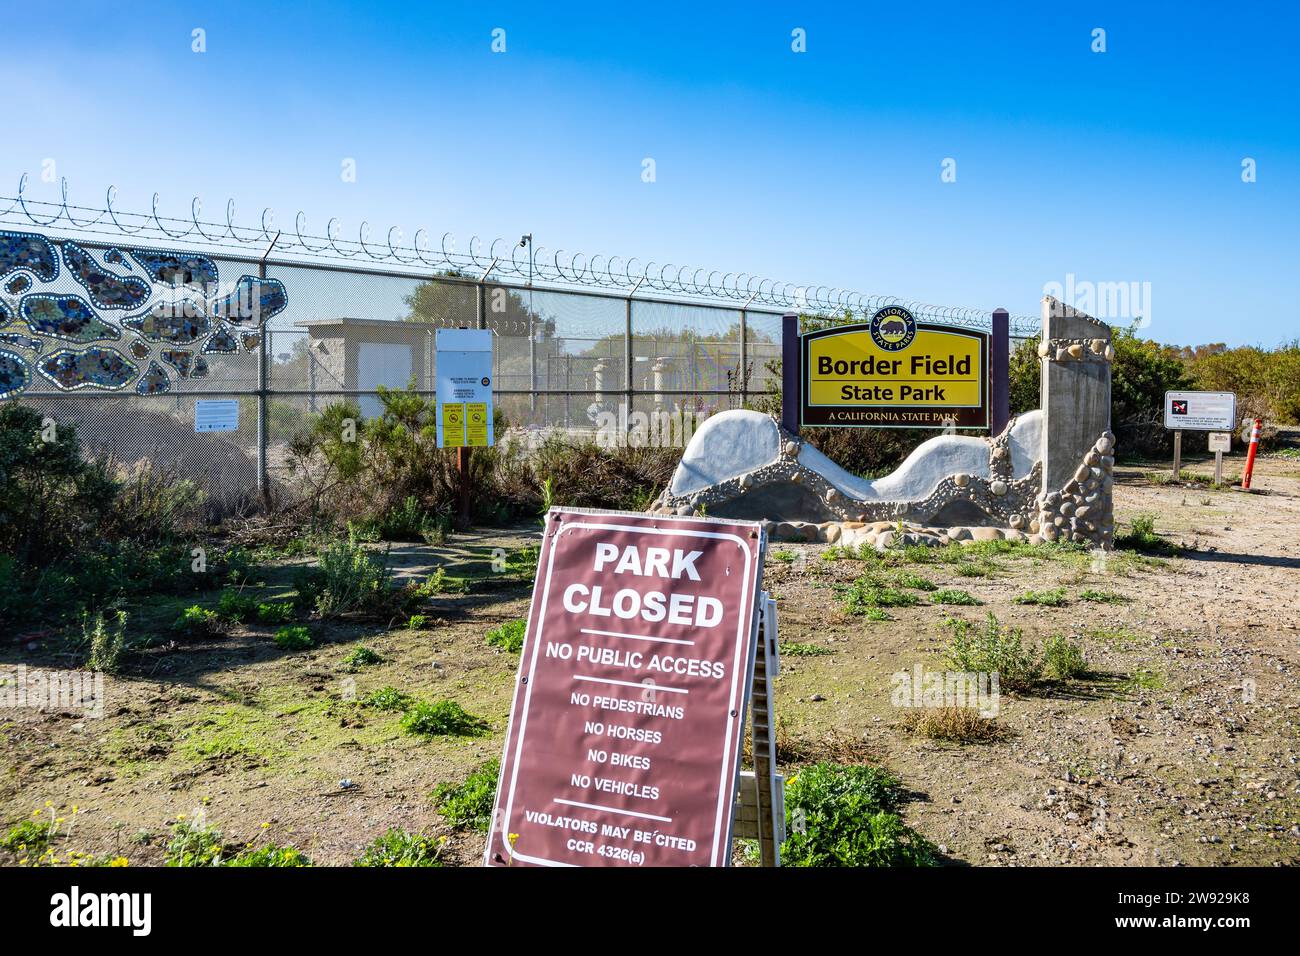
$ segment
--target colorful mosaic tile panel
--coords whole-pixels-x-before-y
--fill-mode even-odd
[[[287,296],[283,283],[275,279],[261,279],[246,274],[240,279],[231,293],[212,304],[211,312],[236,325],[246,324],[261,325],[268,321],[287,307]]]
[[[239,342],[227,326],[220,325],[203,347],[202,352],[210,354],[236,354],[239,350]]]
[[[160,303],[144,314],[128,317],[122,320],[122,326],[137,331],[152,341],[183,345],[192,344],[208,333],[211,328],[211,321],[204,312],[204,304],[191,299],[173,303]]]
[[[45,295],[31,294],[22,299],[20,310],[23,319],[34,333],[48,335],[75,342],[84,342],[120,339],[119,330],[100,319],[90,305],[76,295]]]
[[[17,354],[6,351],[0,349],[0,400],[9,398],[23,391],[31,384],[31,370],[26,360]]]
[[[31,288],[32,284],[30,276],[24,273],[20,273],[8,281],[5,285],[5,291],[11,295],[20,295],[26,292]]]
[[[165,370],[157,362],[151,361],[146,372],[136,385],[136,392],[141,395],[154,395],[163,393],[169,390],[171,386],[171,382]]]
[[[157,250],[131,249],[130,254],[141,266],[153,281],[170,285],[201,286],[215,286],[218,281],[218,270],[216,264],[209,257],[187,253],[175,253]]]
[[[43,281],[52,281],[58,276],[59,262],[55,246],[45,237],[40,235],[0,231],[0,277],[18,269],[26,269],[32,272]]]
[[[86,250],[71,242],[63,242],[64,261],[70,272],[89,293],[92,302],[101,309],[116,309],[137,308],[147,302],[152,292],[151,285],[138,278],[132,277],[122,278],[105,271]]]
[[[40,373],[61,389],[70,391],[90,387],[95,387],[116,390],[126,385],[137,373],[138,369],[113,348],[95,347],[80,351],[62,349],[39,361],[37,368]]]

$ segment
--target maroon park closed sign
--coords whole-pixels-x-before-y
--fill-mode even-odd
[[[760,526],[751,523],[554,509],[548,514],[485,858],[487,865],[602,866],[716,866],[727,864],[742,729],[753,667],[762,553]]]

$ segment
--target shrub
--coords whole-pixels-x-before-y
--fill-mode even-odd
[[[868,608],[916,606],[920,601],[914,594],[892,587],[881,585],[876,578],[869,576],[857,578],[844,593],[843,606],[846,612],[853,614],[863,614]]]
[[[32,855],[42,853],[48,846],[53,835],[54,828],[52,823],[44,820],[29,819],[18,822],[0,841],[0,848],[16,854]]]
[[[385,561],[379,561],[372,557],[361,544],[347,539],[334,542],[321,551],[319,557],[319,590],[316,597],[315,610],[323,617],[336,617],[349,611],[371,609],[389,596],[390,574]]]
[[[261,602],[256,605],[255,616],[258,622],[266,624],[283,624],[293,620],[295,613],[295,605],[291,602]]]
[[[8,402],[0,404],[0,552],[13,556],[20,565],[37,568],[49,565],[99,537],[111,511],[118,488],[104,465],[83,460],[75,424],[53,422],[32,408]]]
[[[297,868],[313,866],[312,861],[298,849],[291,846],[282,846],[271,845],[263,847],[248,848],[238,853],[222,865],[229,867],[258,868]]]
[[[1023,646],[1023,635],[1019,629],[1001,625],[994,615],[989,613],[982,629],[963,619],[951,619],[946,623],[953,633],[946,651],[947,662],[957,671],[999,674],[1000,685],[1010,690],[1024,690],[1034,686],[1041,673],[1041,664],[1033,653]]]
[[[362,644],[358,644],[341,660],[344,665],[354,668],[382,663],[383,659],[380,655]]]
[[[486,638],[486,643],[511,653],[516,653],[522,651],[526,632],[527,622],[522,619],[516,619],[507,622],[487,633]]]
[[[442,865],[439,857],[445,840],[437,840],[418,834],[412,834],[400,828],[394,827],[368,845],[353,865],[357,867],[434,867]]]
[[[1095,603],[1118,604],[1127,603],[1130,599],[1126,596],[1116,592],[1097,589],[1085,589],[1079,592],[1080,600]]]
[[[407,627],[412,630],[419,630],[424,628],[429,624],[429,619],[426,615],[420,614],[413,614],[408,618]]]
[[[982,604],[980,600],[963,590],[946,588],[934,591],[929,596],[930,602],[940,605],[957,605],[974,606]]]
[[[833,654],[832,650],[823,646],[813,644],[793,642],[795,643],[780,643],[779,650],[781,656],[802,657],[820,656]]]
[[[82,625],[83,640],[91,647],[88,662],[90,669],[114,674],[119,668],[122,655],[125,649],[125,628],[128,616],[125,611],[119,611],[110,614],[107,621],[104,612],[98,612],[92,617],[84,617]]]
[[[173,629],[193,637],[211,636],[221,632],[222,626],[220,615],[214,610],[202,607],[196,604],[185,609],[173,624]]]
[[[927,707],[905,710],[899,724],[903,729],[923,737],[959,743],[968,743],[1000,739],[1003,734],[1001,729],[993,718],[984,718],[976,708],[954,706],[937,708]]]
[[[897,780],[878,768],[821,762],[801,770],[786,786],[787,841],[782,846],[783,864],[791,866],[904,866],[931,865],[936,862],[934,849],[925,839],[904,825],[894,809],[902,801]]]
[[[227,589],[222,592],[218,601],[217,612],[220,617],[233,623],[242,623],[256,617],[258,610],[258,602],[251,597],[244,594],[240,590]]]
[[[469,774],[464,781],[458,784],[445,783],[438,786],[432,794],[434,804],[449,824],[459,829],[467,828],[482,832],[487,831],[495,805],[497,785],[500,769],[499,759],[494,757]]]
[[[170,867],[195,867],[220,866],[225,851],[220,830],[213,827],[181,820],[173,824],[171,838],[167,844],[164,865]]]
[[[1115,545],[1118,549],[1168,555],[1178,553],[1179,548],[1155,532],[1156,515],[1150,514],[1142,514],[1130,519],[1127,531],[1115,536]]]
[[[411,704],[401,719],[401,726],[408,733],[420,736],[477,736],[486,732],[489,726],[485,720],[467,713],[453,700],[443,700],[435,703],[417,701]]]
[[[792,563],[796,560],[797,556],[795,552],[788,549],[778,549],[770,553],[771,559],[784,563]]]
[[[1043,643],[1043,673],[1049,678],[1057,680],[1067,680],[1082,676],[1087,670],[1085,658],[1081,645],[1062,635],[1052,635]]]
[[[1057,588],[1048,590],[1038,591],[1029,590],[1014,598],[1014,603],[1025,605],[1033,605],[1055,607],[1064,606],[1067,602],[1065,588]]]
[[[275,643],[283,649],[293,651],[306,649],[313,646],[313,640],[307,627],[300,625],[290,625],[278,629],[274,636]]]
[[[369,708],[388,711],[404,711],[412,705],[414,699],[390,686],[388,686],[373,692],[362,699],[362,705]]]

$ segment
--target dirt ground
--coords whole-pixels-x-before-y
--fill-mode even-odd
[[[861,561],[822,559],[823,545],[771,545],[765,586],[777,596],[782,644],[816,645],[823,652],[784,658],[775,698],[785,752],[804,760],[849,750],[892,770],[912,795],[903,816],[956,865],[1279,865],[1300,863],[1300,601],[1300,464],[1268,458],[1255,473],[1261,495],[1150,483],[1140,468],[1120,468],[1116,489],[1118,523],[1143,512],[1158,515],[1156,529],[1187,550],[1159,563],[1121,558],[1079,565],[1026,558],[1000,559],[981,576],[962,575],[954,565],[920,564],[913,569],[941,587],[961,588],[984,602],[978,607],[915,606],[889,609],[892,620],[873,622],[842,612],[835,588],[862,573]],[[154,646],[133,656],[123,676],[107,678],[105,716],[8,708],[1,712],[0,834],[33,814],[64,817],[57,849],[126,857],[132,865],[161,863],[170,822],[202,816],[233,842],[295,844],[318,864],[346,864],[390,826],[448,835],[448,862],[477,863],[483,838],[449,829],[431,803],[430,792],[500,753],[518,656],[485,645],[485,632],[526,612],[531,582],[490,575],[492,549],[525,543],[522,533],[459,536],[446,548],[405,547],[397,557],[406,574],[418,575],[439,564],[488,572],[469,594],[434,597],[421,626],[330,623],[309,652],[282,652],[269,638],[273,627],[243,628],[220,639]],[[997,741],[959,746],[905,732],[891,700],[891,675],[918,665],[941,670],[946,615],[982,620],[986,612],[1023,629],[1031,644],[1055,633],[1082,639],[1089,675],[1022,695],[1002,694]],[[396,714],[359,707],[356,699],[387,685],[427,700],[450,698],[491,723],[490,735],[423,739],[402,733]],[[0,667],[71,667],[54,642],[38,634],[0,639]],[[160,600],[134,614],[131,627],[161,633],[191,599]],[[1026,591],[1065,587],[1066,604],[1052,608],[1013,602]],[[385,662],[352,671],[341,662],[360,639]],[[263,595],[288,594],[288,566],[268,567]],[[1124,603],[1092,603],[1079,597],[1084,588],[1120,594]]]

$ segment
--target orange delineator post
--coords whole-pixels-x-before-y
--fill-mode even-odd
[[[1254,419],[1252,427],[1247,457],[1243,474],[1241,487],[1245,490],[1249,490],[1261,429],[1261,419]]]

